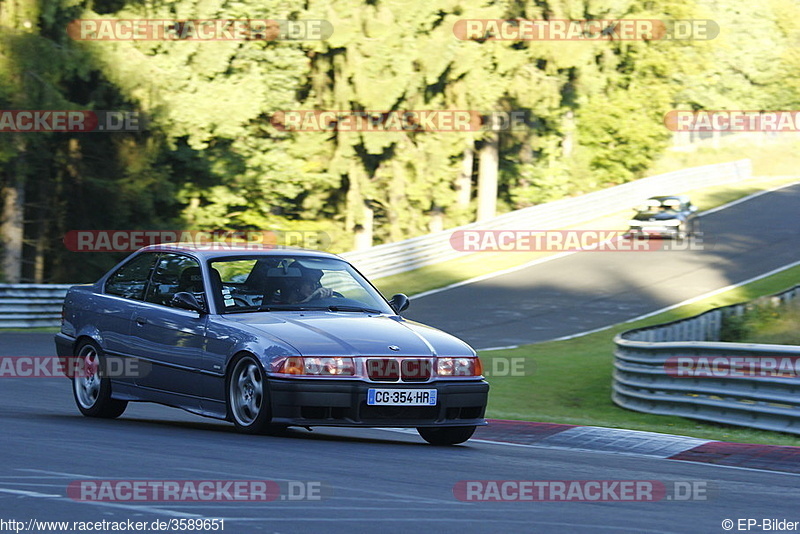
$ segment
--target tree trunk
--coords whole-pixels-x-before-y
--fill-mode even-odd
[[[474,161],[474,141],[471,135],[467,139],[467,144],[464,149],[462,160],[462,167],[455,185],[457,196],[457,207],[465,209],[469,207],[472,194],[472,180]]]
[[[5,283],[20,283],[22,275],[22,258],[24,230],[24,200],[25,196],[24,183],[20,179],[15,177],[10,184],[4,186],[2,192],[3,202],[2,223],[0,223],[0,238],[2,238],[2,267],[3,275]]]
[[[575,133],[576,128],[574,114],[573,110],[568,110],[564,118],[564,136],[562,144],[562,154],[564,158],[568,158],[573,154]]]
[[[386,216],[389,227],[389,242],[396,242],[402,240],[407,230],[407,217],[411,207],[407,205],[406,198],[406,185],[405,176],[401,167],[396,158],[388,162],[391,167],[392,177],[387,195]]]
[[[477,221],[481,221],[494,217],[496,213],[496,207],[498,180],[499,162],[499,138],[497,133],[493,132],[486,140],[480,152],[479,161],[478,192],[478,198]]]
[[[365,203],[364,202],[361,223],[355,225],[354,229],[355,237],[355,250],[364,250],[372,247],[373,241],[374,223],[373,225],[374,216],[374,212],[372,208]]]
[[[366,177],[363,169],[357,160],[350,163],[348,178],[348,187],[346,199],[346,209],[345,220],[346,228],[354,234],[353,250],[363,250],[371,247],[373,240],[373,211],[363,196],[362,185]]]
[[[444,228],[444,210],[438,206],[434,206],[430,213],[429,217],[428,230],[431,233],[441,232]]]

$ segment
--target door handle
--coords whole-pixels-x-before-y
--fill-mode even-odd
[[[140,316],[135,318],[135,322],[139,325],[142,326],[146,324],[147,324],[147,319],[143,317]]]

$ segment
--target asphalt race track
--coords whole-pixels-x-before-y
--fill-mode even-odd
[[[27,530],[28,521],[109,522],[146,522],[188,519],[224,519],[224,532],[335,532],[415,532],[672,533],[726,532],[724,520],[733,520],[733,529],[761,532],[764,519],[800,521],[800,496],[796,474],[724,467],[636,455],[489,442],[476,438],[459,447],[429,447],[415,433],[361,429],[292,429],[283,437],[237,435],[232,425],[152,404],[132,404],[119,420],[82,418],[74,405],[69,382],[63,378],[1,378],[0,383],[0,532],[44,532],[43,528]],[[800,186],[791,187],[704,217],[702,231],[714,236],[713,248],[704,251],[631,253],[578,253],[511,274],[415,300],[410,316],[443,327],[480,347],[527,342],[574,333],[627,319],[756,275],[799,259],[797,217],[800,206]],[[568,502],[464,502],[456,497],[465,481],[500,481],[654,481],[666,488],[703,487],[702,492],[651,500]],[[99,480],[216,481],[270,481],[278,484],[281,494],[269,502],[194,502],[88,501],[67,490],[82,482]],[[0,356],[45,356],[54,354],[51,334],[0,334]],[[210,529],[147,529],[143,532],[214,532]],[[60,532],[86,532],[72,525]],[[8,520],[24,522],[12,529]]]
[[[800,223],[800,183],[746,201],[699,218],[703,250],[611,251],[582,251],[520,270],[412,300],[404,316],[436,327],[460,337],[477,349],[532,343],[587,331],[618,323],[759,275],[800,260]]]
[[[0,444],[0,520],[81,521],[162,521],[202,518],[224,519],[224,532],[334,532],[417,532],[470,533],[475,532],[618,533],[637,532],[670,533],[720,532],[723,519],[799,519],[798,475],[721,467],[626,455],[497,444],[473,440],[464,446],[439,448],[426,445],[416,435],[385,430],[293,430],[285,437],[237,435],[230,424],[193,416],[178,410],[147,404],[131,405],[121,419],[109,421],[84,418],[77,413],[67,379],[19,378],[2,380],[0,417],[4,438]],[[265,480],[313,489],[315,500],[281,499],[265,502],[82,502],[69,497],[67,487],[86,480],[146,480]],[[475,480],[595,481],[600,480],[658,481],[667,487],[701,485],[700,500],[581,502],[465,502],[454,498],[454,487],[461,481]],[[27,340],[28,354],[49,352],[48,344]]]

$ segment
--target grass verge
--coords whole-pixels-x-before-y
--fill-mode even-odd
[[[696,421],[674,416],[661,416],[636,412],[618,407],[611,402],[614,338],[616,334],[633,328],[662,323],[698,314],[713,308],[750,300],[792,287],[800,277],[800,265],[754,282],[643,320],[614,326],[606,330],[569,340],[548,342],[523,346],[513,349],[481,352],[481,357],[490,365],[493,358],[525,358],[529,372],[522,376],[493,377],[489,379],[492,388],[486,417],[619,428],[684,435],[714,440],[781,445],[800,445],[800,436]]]

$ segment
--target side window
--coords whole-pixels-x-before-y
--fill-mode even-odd
[[[142,300],[144,296],[144,292],[153,267],[157,258],[157,253],[146,253],[138,256],[129,261],[119,268],[106,282],[105,293],[135,300]]]
[[[145,301],[163,305],[170,305],[172,299],[177,292],[191,292],[201,305],[205,305],[205,295],[202,278],[202,272],[198,262],[193,258],[177,254],[163,254],[157,262]]]

